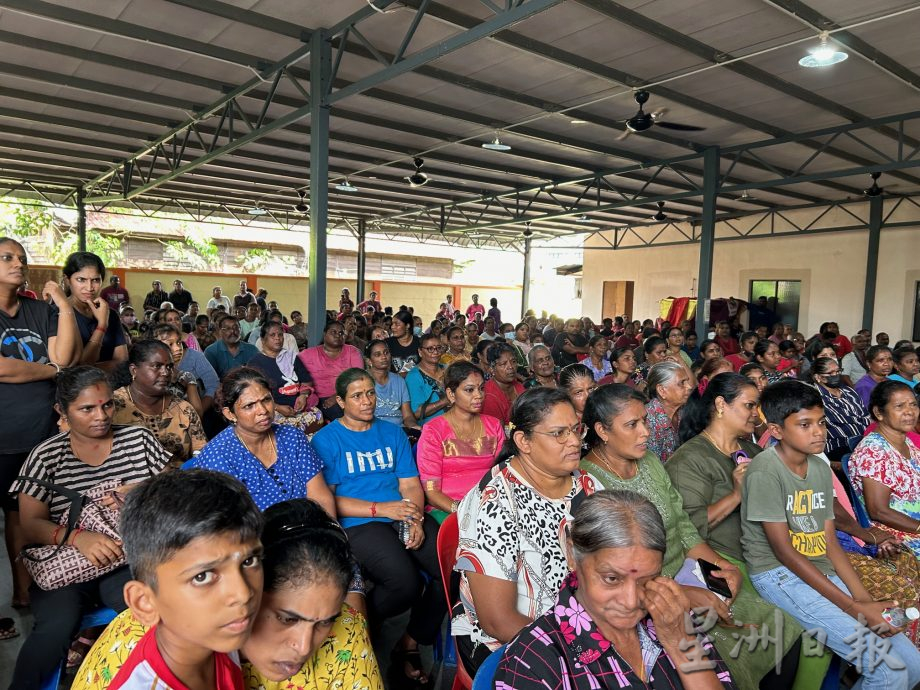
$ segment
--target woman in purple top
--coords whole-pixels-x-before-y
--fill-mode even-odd
[[[878,383],[887,379],[893,368],[892,350],[886,346],[876,345],[869,348],[866,354],[866,362],[869,373],[858,380],[854,387],[861,399],[866,410],[869,411],[869,401],[872,391]]]
[[[494,677],[494,687],[504,690],[545,690],[549,688],[596,690],[631,688],[652,688],[663,690],[682,688],[735,688],[730,674],[706,635],[686,632],[684,619],[691,606],[677,583],[660,575],[666,540],[664,525],[654,506],[645,498],[630,491],[602,491],[586,498],[575,511],[568,543],[569,568],[574,567],[550,610],[527,627],[508,645]]]

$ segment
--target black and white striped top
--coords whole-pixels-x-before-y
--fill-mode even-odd
[[[62,433],[54,436],[35,447],[24,464],[20,475],[46,481],[83,493],[103,481],[118,479],[124,484],[138,483],[162,471],[170,459],[170,455],[160,444],[151,432],[142,427],[113,425],[114,436],[111,454],[101,465],[95,467],[85,464],[72,453],[69,433]],[[70,507],[69,499],[25,480],[16,480],[9,491],[13,494],[21,492],[49,504],[49,520],[56,522]]]

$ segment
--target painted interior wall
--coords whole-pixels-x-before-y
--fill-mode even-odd
[[[861,327],[866,271],[868,234],[865,230],[810,235],[773,237],[715,242],[712,287],[712,296],[748,298],[750,279],[786,279],[803,281],[799,317],[800,330],[811,336],[824,320],[838,321],[844,334],[850,335]],[[698,245],[689,245],[616,250],[598,249],[607,245],[602,239],[594,238],[585,244],[583,302],[585,315],[600,318],[604,280],[630,280],[635,282],[634,318],[654,318],[658,313],[658,300],[670,296],[690,296],[698,274]],[[916,281],[920,279],[920,222],[917,227],[882,229],[879,256],[873,331],[887,331],[893,340],[910,337],[913,314],[913,293]]]

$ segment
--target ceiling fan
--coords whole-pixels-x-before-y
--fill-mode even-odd
[[[298,203],[294,205],[295,210],[301,213],[305,213],[309,212],[310,208],[309,204],[307,204],[305,200],[306,192],[303,190],[298,190],[299,199]]]
[[[642,107],[650,99],[649,91],[639,90],[635,92],[635,99],[639,107],[638,112],[632,117],[624,121],[626,129],[618,138],[618,140],[624,139],[632,133],[639,133],[649,130],[653,125],[668,129],[682,131],[703,131],[704,127],[663,121],[663,117],[667,114],[667,110],[663,108],[647,114]]]
[[[658,210],[652,217],[654,221],[663,222],[669,219],[669,216],[664,212],[665,202],[663,201],[658,201],[657,204]]]
[[[864,196],[869,197],[875,197],[880,196],[884,193],[884,188],[881,188],[878,184],[878,180],[881,174],[880,172],[874,172],[870,174],[872,181],[872,185],[863,191]]]

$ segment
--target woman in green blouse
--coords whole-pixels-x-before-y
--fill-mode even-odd
[[[601,386],[589,396],[583,417],[590,449],[580,467],[595,477],[603,488],[631,490],[645,496],[655,505],[662,517],[667,533],[666,549],[661,570],[662,576],[675,577],[688,559],[704,559],[720,567],[712,574],[726,579],[734,597],[724,603],[706,588],[685,586],[684,591],[693,607],[712,607],[720,619],[707,633],[729,668],[733,679],[741,690],[819,687],[826,665],[799,664],[801,627],[792,619],[742,586],[743,576],[736,566],[718,554],[703,540],[684,510],[680,494],[675,490],[662,464],[645,446],[649,436],[643,395],[622,384]],[[752,625],[763,633],[765,628],[775,637],[777,623],[782,620],[781,654],[776,652],[775,641],[750,651],[748,645],[738,645],[738,639],[748,637]],[[778,674],[775,668],[781,658],[782,664]]]

